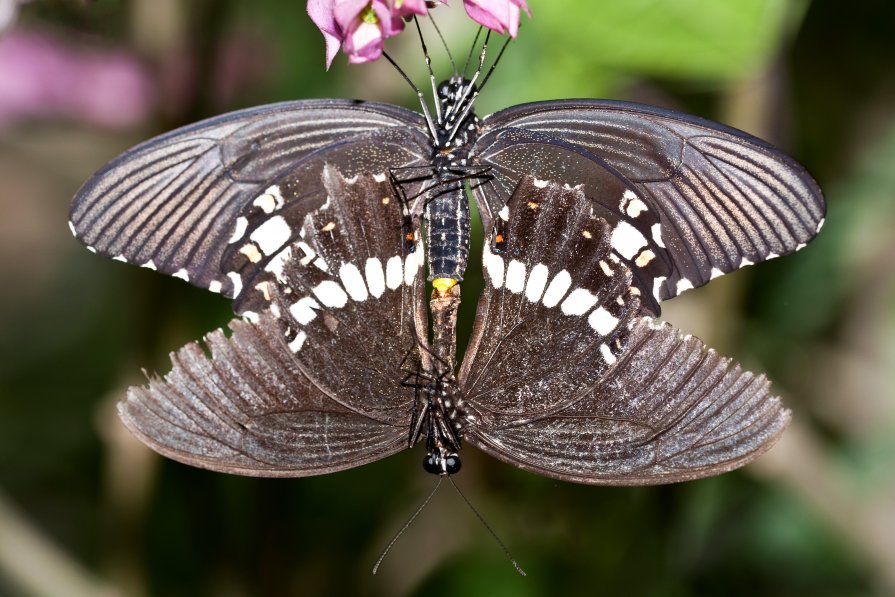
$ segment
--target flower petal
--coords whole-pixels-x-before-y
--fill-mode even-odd
[[[343,38],[340,27],[335,19],[334,12],[335,0],[308,0],[307,11],[311,19],[320,30],[324,37],[326,45],[326,68],[329,69],[334,58],[342,44]]]

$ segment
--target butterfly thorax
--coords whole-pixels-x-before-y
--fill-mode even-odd
[[[455,76],[439,84],[437,102],[439,107],[435,131],[433,163],[437,162],[439,157],[444,157],[447,163],[454,166],[466,166],[465,160],[477,135],[479,121],[473,110],[474,101],[478,94],[478,90],[470,80]]]

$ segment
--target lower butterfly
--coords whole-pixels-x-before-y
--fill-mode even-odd
[[[646,314],[633,272],[616,248],[618,226],[597,215],[583,189],[522,175],[485,239],[483,266],[486,281],[469,346],[458,370],[453,361],[459,285],[434,290],[431,327],[425,299],[425,252],[420,231],[387,172],[347,175],[328,165],[312,188],[324,190],[325,202],[298,219],[283,196],[301,191],[273,186],[263,190],[231,224],[221,268],[232,275],[235,292],[250,309],[248,319],[230,322],[231,333],[211,332],[203,345],[193,342],[172,355],[173,370],[131,390],[118,409],[126,426],[152,449],[181,462],[223,472],[262,476],[302,476],[334,472],[378,459],[425,441],[424,469],[443,476],[460,470],[460,447],[466,442],[514,465],[563,480],[597,484],[630,485],[683,481],[728,471],[751,461],[775,443],[790,419],[764,377],[749,373],[703,344]]]

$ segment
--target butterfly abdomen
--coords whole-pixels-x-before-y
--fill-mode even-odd
[[[461,281],[467,265],[469,250],[470,228],[470,216],[469,207],[462,181],[455,180],[438,186],[433,192],[434,197],[427,201],[425,210],[426,232],[426,242],[429,252],[429,280],[444,278]]]

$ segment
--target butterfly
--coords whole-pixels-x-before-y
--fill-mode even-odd
[[[628,102],[569,100],[519,105],[479,120],[472,109],[477,92],[473,82],[455,76],[438,87],[435,118],[386,104],[332,100],[298,101],[240,111],[189,126],[141,144],[105,166],[81,188],[72,205],[70,224],[74,235],[95,252],[166,273],[234,299],[234,310],[246,319],[205,338],[211,357],[196,343],[174,354],[172,372],[131,391],[118,410],[129,429],[157,451],[188,464],[247,475],[298,476],[330,472],[369,462],[426,440],[425,469],[438,475],[459,471],[461,442],[466,441],[503,460],[555,478],[585,483],[642,484],[687,480],[730,470],[753,459],[775,442],[790,416],[758,377],[657,320],[660,302],[738,268],[799,250],[820,230],[825,208],[821,191],[803,167],[775,148],[743,132],[690,116]],[[456,310],[470,242],[465,183],[470,185],[487,231],[483,266],[487,280],[468,349],[456,373],[454,361]],[[426,271],[435,288],[431,327],[423,295]]]

